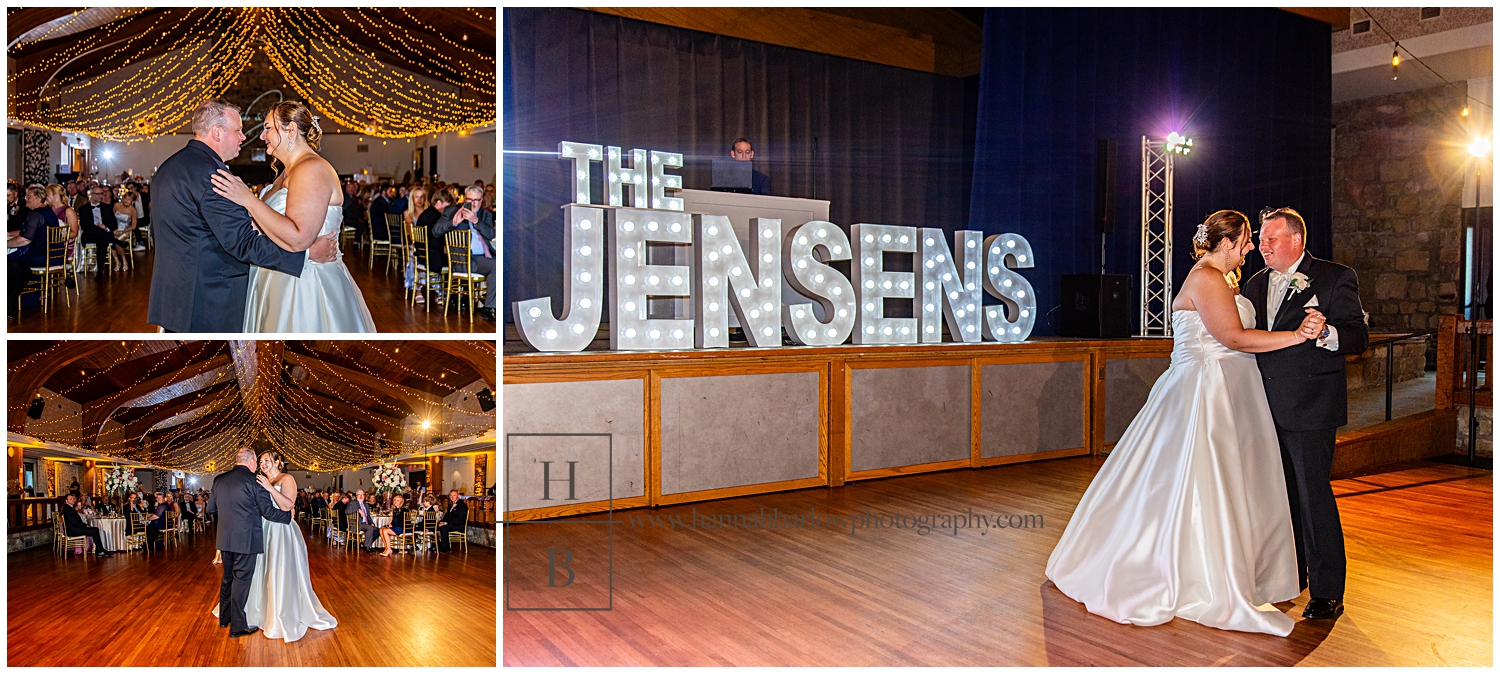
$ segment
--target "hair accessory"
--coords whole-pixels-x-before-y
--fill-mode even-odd
[[[319,117],[313,115],[311,124],[313,128],[317,130],[321,135],[322,131],[318,121]]]
[[[1208,242],[1207,223],[1205,222],[1199,224],[1193,239],[1194,243],[1203,248],[1207,248]]]

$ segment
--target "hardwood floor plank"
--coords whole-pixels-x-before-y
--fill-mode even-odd
[[[524,666],[825,665],[1241,666],[1332,665],[1492,665],[1492,474],[1488,471],[1431,463],[1335,483],[1346,534],[1349,562],[1347,613],[1334,623],[1301,620],[1306,595],[1278,606],[1298,621],[1289,637],[1222,631],[1179,619],[1153,628],[1122,625],[1092,614],[1056,589],[1043,575],[1047,558],[1103,458],[1081,457],[969,471],[954,471],[668,507],[614,512],[613,610],[596,612],[503,611],[503,664]],[[795,528],[706,528],[706,515],[767,513],[836,515],[964,513],[1042,515],[1042,528],[940,530]],[[578,526],[542,522],[505,527],[505,598],[513,603],[546,601],[549,593],[539,551],[579,544]],[[598,565],[580,556],[573,561],[580,585],[600,584]],[[682,528],[645,526],[647,516],[684,518]],[[564,521],[603,520],[602,513]]]
[[[329,547],[316,537],[309,540],[309,560],[315,593],[339,624],[330,631],[311,630],[293,644],[256,635],[232,640],[210,612],[216,602],[221,568],[213,564],[213,532],[186,537],[185,543],[150,555],[123,552],[105,560],[89,556],[58,557],[49,546],[8,554],[7,664],[11,666],[484,666],[495,666],[495,550],[471,544],[467,555],[394,555],[388,558]]]

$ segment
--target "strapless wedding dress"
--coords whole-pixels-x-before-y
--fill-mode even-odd
[[[336,627],[337,621],[323,606],[312,588],[306,543],[295,520],[286,524],[272,522],[262,519],[264,553],[258,555],[245,609],[247,626],[259,626],[264,637],[291,642],[300,639],[308,629],[328,630]],[[218,605],[216,599],[212,613],[218,618]]]
[[[1276,433],[1255,356],[1225,348],[1210,335],[1196,311],[1173,312],[1174,343],[1170,365],[1153,386],[1148,399],[1088,487],[1047,564],[1046,575],[1066,595],[1085,604],[1090,612],[1127,625],[1158,625],[1178,617],[1220,629],[1288,635],[1295,621],[1270,604],[1299,597],[1295,542]],[[1242,325],[1253,327],[1255,307],[1248,299],[1236,297]]]
[[[248,294],[244,318],[245,332],[298,333],[315,332],[338,333],[376,332],[374,323],[363,296],[341,258],[328,263],[305,261],[301,276],[297,277],[278,271],[252,266],[249,271]],[[329,206],[319,236],[340,232],[342,224],[342,206]],[[287,189],[282,187],[266,201],[278,213],[285,213]]]

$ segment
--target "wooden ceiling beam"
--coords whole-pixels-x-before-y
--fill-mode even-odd
[[[1329,24],[1334,31],[1347,30],[1350,26],[1350,8],[1346,7],[1338,8],[1292,7],[1283,7],[1282,10],[1324,23]]]
[[[108,433],[110,435],[119,434],[122,443],[134,444],[149,433],[157,424],[187,412],[237,397],[238,393],[233,381],[226,381],[205,389],[197,395],[188,395],[152,406],[145,416],[131,421]],[[98,442],[98,438],[107,433],[97,432],[94,438],[84,438],[90,441]]]
[[[433,340],[420,342],[423,345],[451,355],[470,365],[483,381],[493,390],[496,382],[495,343],[490,341]]]
[[[58,343],[56,347],[37,356],[16,371],[10,372],[8,386],[8,430],[17,433],[24,433],[27,417],[27,408],[39,388],[58,371],[76,361],[103,350],[115,342],[109,341],[69,341]]]
[[[231,364],[232,360],[228,354],[217,353],[205,359],[189,363],[181,369],[137,384],[114,394],[95,400],[84,405],[82,416],[82,426],[85,440],[90,440],[97,436],[104,423],[126,404],[136,399],[166,387],[177,384],[218,368]],[[210,353],[208,349],[204,349],[203,354]]]

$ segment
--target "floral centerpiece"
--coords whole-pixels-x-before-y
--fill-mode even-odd
[[[138,480],[133,469],[128,468],[122,465],[116,465],[104,470],[104,479],[106,491],[110,496],[123,495],[135,491],[139,486]]]
[[[372,485],[376,494],[392,493],[404,490],[408,483],[402,470],[394,465],[385,464],[375,466],[372,470]]]

